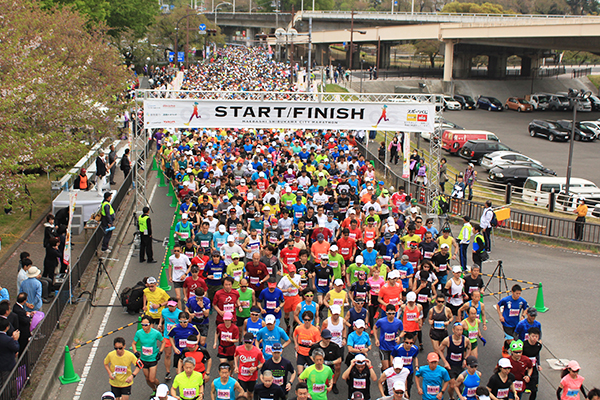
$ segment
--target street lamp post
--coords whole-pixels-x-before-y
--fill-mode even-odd
[[[216,27],[217,25],[217,18],[218,10],[219,6],[224,5],[232,5],[232,3],[228,2],[221,2],[223,3],[219,3],[214,9],[214,22]]]
[[[566,180],[566,185],[565,192],[568,197],[570,189],[570,184],[572,168],[572,162],[574,141],[576,121],[577,112],[577,108],[580,100],[587,100],[591,96],[591,92],[582,90],[578,91],[569,88],[568,96],[570,100],[573,107],[573,116],[569,149],[568,162]]]
[[[364,59],[365,58],[361,59],[361,63],[360,78],[360,93],[362,93],[363,77],[363,69]]]

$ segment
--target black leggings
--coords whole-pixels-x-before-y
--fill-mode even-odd
[[[371,303],[368,307],[369,317],[369,322],[368,320],[371,329],[374,329],[375,315],[379,308],[378,296],[371,295]]]

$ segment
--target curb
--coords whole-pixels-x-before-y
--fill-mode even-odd
[[[77,305],[72,317],[62,333],[60,341],[55,349],[50,361],[46,367],[41,381],[38,387],[34,392],[32,398],[34,400],[47,400],[55,397],[56,393],[60,386],[58,377],[62,375],[65,355],[63,350],[66,346],[71,344],[76,332],[79,330],[88,315],[91,308],[91,301],[86,301]],[[133,210],[135,206],[134,196],[132,196],[131,191],[125,196],[128,196],[126,208],[121,215],[124,223],[120,225],[119,231],[114,244],[120,247],[133,217]],[[95,281],[91,280],[84,289],[91,290]]]

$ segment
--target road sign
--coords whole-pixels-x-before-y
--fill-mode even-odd
[[[199,31],[206,31],[206,24],[200,24],[199,27]]]
[[[175,53],[173,52],[169,52],[168,54],[168,58],[169,62],[173,62]]]
[[[185,60],[185,52],[181,51],[179,53],[178,51],[177,57],[177,61],[180,62],[184,62]]]
[[[203,35],[207,34],[207,31],[205,30],[201,30],[200,29],[199,34]]]

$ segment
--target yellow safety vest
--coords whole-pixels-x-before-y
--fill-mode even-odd
[[[147,221],[149,218],[149,216],[147,215],[142,215],[138,217],[139,231],[146,235],[148,234],[148,226]]]
[[[110,208],[110,215],[114,215],[115,214],[114,210],[112,206],[109,202],[105,201],[101,204],[101,214],[102,216],[106,216],[105,209],[105,205],[108,204]]]

